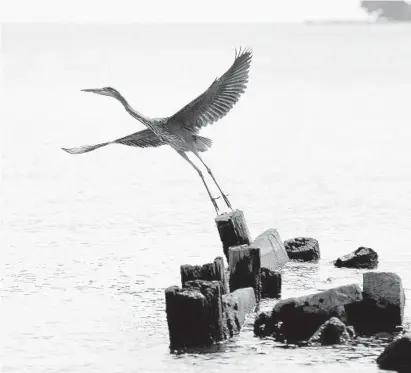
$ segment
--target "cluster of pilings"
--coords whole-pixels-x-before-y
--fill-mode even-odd
[[[171,349],[183,349],[188,347],[207,346],[231,337],[240,332],[248,313],[252,312],[262,297],[271,298],[279,298],[281,291],[281,275],[279,271],[289,259],[278,233],[275,229],[270,229],[264,232],[253,241],[252,240],[242,211],[236,210],[229,213],[217,216],[215,220],[223,246],[223,251],[228,263],[228,270],[225,269],[223,257],[218,257],[211,263],[201,265],[182,265],[180,269],[181,275],[181,288],[177,286],[171,286],[165,290],[167,320],[168,324]]]

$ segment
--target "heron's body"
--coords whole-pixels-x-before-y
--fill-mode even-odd
[[[212,196],[201,172],[187,156],[186,152],[191,152],[197,156],[204,165],[220,191],[227,205],[231,208],[229,201],[220,188],[211,171],[202,160],[198,153],[206,151],[212,144],[211,140],[199,135],[201,128],[218,120],[227,114],[238,100],[246,87],[248,80],[248,73],[252,55],[251,50],[247,49],[237,53],[233,64],[221,78],[215,80],[207,90],[171,117],[153,119],[145,116],[134,109],[118,91],[110,87],[99,89],[86,89],[82,91],[91,92],[116,98],[130,115],[147,127],[146,129],[106,143],[77,147],[64,150],[72,154],[79,154],[91,151],[104,146],[115,143],[137,147],[156,147],[164,145],[169,145],[174,149],[195,168],[201,177],[214,206],[218,213],[218,207],[215,200]]]

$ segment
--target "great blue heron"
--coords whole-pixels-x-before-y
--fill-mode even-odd
[[[213,198],[201,171],[188,157],[186,152],[192,152],[202,163],[215,183],[228,207],[233,208],[217,182],[211,170],[198,154],[207,150],[212,146],[212,140],[198,135],[200,130],[207,125],[215,122],[225,116],[231,109],[245,90],[253,51],[249,48],[235,52],[235,58],[233,64],[220,78],[216,78],[207,90],[172,116],[164,118],[149,118],[134,110],[120,93],[113,88],[107,87],[96,89],[83,89],[82,91],[113,97],[121,103],[129,114],[147,127],[146,129],[113,141],[97,144],[62,149],[71,154],[81,154],[114,143],[137,147],[156,147],[167,144],[173,148],[197,171],[203,182],[215,209],[218,215],[219,209],[215,198]]]

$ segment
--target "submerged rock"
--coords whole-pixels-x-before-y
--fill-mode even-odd
[[[351,253],[337,259],[334,263],[336,267],[359,268],[363,268],[372,269],[378,267],[378,255],[372,248],[361,247]]]
[[[301,261],[316,261],[320,259],[320,254],[319,245],[318,241],[312,238],[298,237],[299,238],[290,239],[285,241],[284,245],[290,260]]]
[[[367,272],[363,274],[363,300],[358,303],[350,305],[346,308],[348,315],[349,323],[355,326],[358,331],[367,332],[382,332],[395,330],[397,326],[402,325],[404,317],[405,296],[401,278],[397,274],[389,272]]]
[[[353,329],[349,330],[345,324],[341,320],[336,317],[333,317],[320,326],[320,327],[309,340],[310,343],[320,343],[323,345],[328,345],[346,343],[351,339],[351,335],[353,334]]]
[[[411,334],[407,334],[389,344],[377,359],[377,363],[381,369],[392,370],[404,373],[411,372]]]
[[[345,309],[346,305],[358,302],[362,300],[362,293],[360,287],[356,284],[351,284],[334,288],[318,293],[300,297],[281,300],[274,306],[272,314],[271,326],[275,325],[282,321],[281,332],[285,340],[298,341],[309,339],[322,324],[334,316],[345,322],[347,319]]]
[[[265,268],[261,268],[261,298],[279,298],[281,293],[281,288],[282,282],[281,273]]]

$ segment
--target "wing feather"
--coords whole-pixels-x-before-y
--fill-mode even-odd
[[[194,132],[198,132],[200,128],[216,122],[227,114],[233,107],[239,99],[242,93],[244,93],[247,86],[252,55],[252,51],[249,47],[243,50],[236,51],[235,56],[235,60],[231,66],[221,77],[214,80],[207,90],[179,111],[169,118],[168,125],[172,126],[176,124],[179,126]]]
[[[150,147],[156,147],[166,144],[157,137],[153,131],[149,129],[143,130],[118,139],[113,141],[113,143],[117,143],[129,146],[139,147],[143,148]]]
[[[154,133],[151,129],[146,129],[141,131],[140,131],[113,141],[97,144],[80,146],[72,148],[61,148],[65,151],[71,154],[80,154],[92,151],[110,144],[115,143],[121,144],[129,146],[145,148],[148,147],[156,147],[160,146],[164,144]]]

